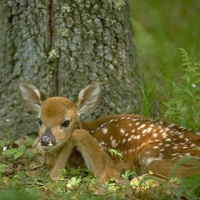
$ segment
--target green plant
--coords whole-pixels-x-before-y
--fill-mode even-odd
[[[79,186],[81,182],[81,178],[73,177],[69,180],[68,181],[67,187],[71,188],[76,187],[78,187]]]
[[[31,195],[27,192],[23,190],[24,191],[20,190],[14,189],[11,189],[7,190],[1,190],[0,193],[0,199],[3,200],[34,200],[38,199],[36,197]]]
[[[124,179],[127,180],[131,179],[129,178],[135,176],[136,176],[136,172],[135,171],[127,170],[120,176]]]
[[[15,141],[9,140],[11,141],[5,140],[3,140],[0,142],[0,146],[3,152],[2,153],[3,156],[8,156],[6,157],[14,158],[15,160],[21,157],[25,157],[32,158],[34,155],[34,151],[32,150],[32,146],[34,139],[30,137],[26,136],[25,138],[25,136]]]
[[[187,190],[184,191],[188,197],[188,199],[200,199],[200,174],[196,174],[198,175],[192,176],[182,180],[182,185],[187,186]]]
[[[6,164],[0,164],[0,173],[3,173],[7,166]]]
[[[17,159],[23,155],[26,149],[26,146],[24,145],[20,145],[16,148],[7,149],[1,154],[9,156],[11,155],[15,158],[13,159]]]
[[[164,114],[165,118],[169,120],[188,127],[194,128],[198,127],[199,123],[200,115],[200,62],[193,62],[191,58],[189,57],[187,52],[183,49],[180,49],[181,54],[182,58],[182,64],[184,68],[183,70],[184,72],[182,79],[183,81],[180,83],[172,82],[172,93],[170,99],[166,102],[164,102],[166,109]]]
[[[118,151],[115,149],[109,149],[109,152],[112,156],[116,156],[120,158],[124,158],[123,157],[122,153]]]

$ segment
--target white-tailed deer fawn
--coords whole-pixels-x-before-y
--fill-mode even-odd
[[[128,169],[135,169],[138,174],[148,173],[150,171],[158,175],[167,176],[174,165],[181,157],[190,157],[195,159],[195,162],[188,160],[180,165],[176,171],[175,176],[182,176],[196,173],[200,173],[200,134],[189,129],[172,124],[157,120],[150,119],[139,115],[110,115],[101,117],[95,121],[84,122],[79,120],[80,114],[93,111],[99,102],[101,91],[101,83],[96,83],[92,84],[81,90],[75,103],[63,97],[51,97],[44,101],[41,92],[33,85],[24,81],[20,81],[20,88],[23,99],[27,107],[39,113],[38,119],[39,121],[39,137],[36,141],[38,149],[43,153],[44,159],[44,164],[51,166],[50,173],[51,177],[57,177],[59,174],[59,169],[64,168],[70,160],[70,156],[73,156],[74,149],[80,152],[88,169],[90,169],[99,180],[102,183],[112,177],[119,177],[120,173]],[[109,149],[115,149],[122,153],[123,158],[109,153]]]

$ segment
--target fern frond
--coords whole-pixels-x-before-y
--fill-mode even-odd
[[[193,62],[191,58],[187,55],[189,54],[184,49],[180,48],[181,55],[182,59],[182,64],[184,67],[183,71],[184,73],[182,77],[182,82],[172,82],[172,95],[170,99],[166,102],[164,104],[166,108],[165,114],[164,115],[167,120],[169,120],[184,126],[188,126],[189,127],[194,128],[198,127],[200,115],[199,116],[200,110],[200,105],[199,107],[200,101],[200,62]]]

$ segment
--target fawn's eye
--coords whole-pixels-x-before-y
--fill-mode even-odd
[[[67,128],[69,126],[70,122],[69,120],[65,120],[61,125],[61,127]]]
[[[42,124],[42,123],[41,119],[38,119],[38,123],[40,127]]]

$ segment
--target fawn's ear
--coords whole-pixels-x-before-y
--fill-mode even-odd
[[[76,99],[75,103],[78,109],[79,114],[91,112],[95,109],[98,104],[100,100],[101,94],[101,88],[102,84],[100,82],[96,82],[96,83],[91,84],[86,87],[80,91]]]
[[[33,85],[25,81],[21,80],[20,80],[19,84],[19,88],[21,92],[22,98],[26,107],[34,111],[35,111],[39,112],[40,108],[40,107],[42,103],[45,99],[44,95],[40,92],[40,90]]]

